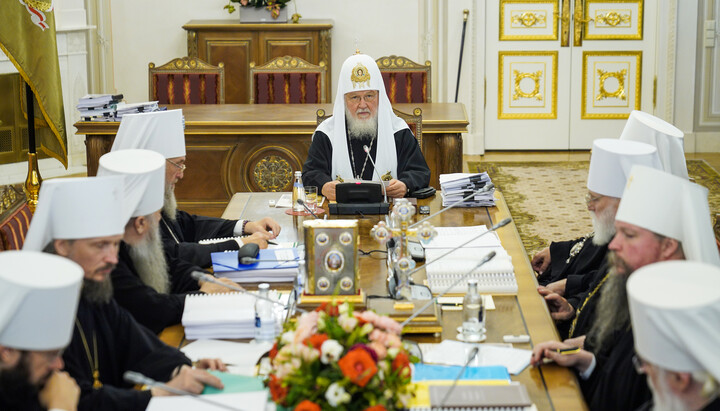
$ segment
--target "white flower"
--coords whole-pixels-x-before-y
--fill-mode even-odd
[[[342,345],[335,340],[331,339],[327,339],[321,346],[321,361],[323,364],[327,364],[336,362],[342,354],[344,349]]]
[[[340,314],[348,314],[349,310],[349,303],[346,302],[338,306],[338,310]]]
[[[346,314],[341,314],[338,318],[338,322],[341,327],[345,332],[350,333],[354,330],[357,325],[359,321],[353,316],[349,316]]]
[[[341,386],[336,382],[330,385],[326,391],[325,396],[328,402],[332,407],[336,407],[342,404],[349,402],[352,396],[346,392],[342,386]]]
[[[361,329],[361,335],[364,335],[362,336],[369,334],[374,328],[372,324],[370,323],[365,323]]]
[[[391,347],[393,348],[388,348],[388,357],[392,358],[393,359],[396,357],[400,350],[396,347]]]
[[[284,333],[283,333],[281,337],[281,341],[283,345],[285,345],[293,343],[294,339],[294,332],[292,331],[288,331]]]

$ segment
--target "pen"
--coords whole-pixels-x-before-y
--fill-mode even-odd
[[[277,243],[272,241],[267,241],[267,244],[270,245],[277,245]]]
[[[562,355],[569,355],[578,353],[581,349],[580,347],[573,347],[571,348],[556,349],[555,351],[559,354]]]

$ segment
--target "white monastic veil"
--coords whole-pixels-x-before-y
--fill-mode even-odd
[[[362,54],[357,54],[348,58],[341,68],[337,91],[334,103],[333,115],[318,126],[317,131],[321,131],[329,137],[333,148],[331,178],[335,179],[338,175],[345,180],[354,179],[348,152],[345,122],[345,110],[344,95],[350,92],[368,90],[377,90],[379,94],[378,115],[378,130],[376,155],[377,173],[373,173],[373,180],[379,179],[376,174],[383,175],[389,171],[393,178],[397,179],[397,157],[394,134],[398,131],[409,127],[406,122],[394,114],[384,86],[381,74],[374,60],[369,56]],[[358,78],[358,70],[364,67]],[[364,74],[369,75],[369,79],[365,80]]]

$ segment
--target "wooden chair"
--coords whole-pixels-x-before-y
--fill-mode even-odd
[[[274,59],[263,65],[256,67],[254,63],[250,62],[250,96],[249,100],[251,104],[311,104],[326,103],[325,99],[327,83],[327,68],[323,61],[317,66],[298,57],[288,56],[282,56]]]
[[[413,110],[413,114],[408,114],[393,108],[393,112],[399,117],[405,121],[415,136],[421,150],[421,152],[423,147],[422,142],[422,108],[416,108]],[[332,116],[332,114],[327,115],[324,109],[318,109],[316,112],[316,119],[317,125],[321,124],[323,121]]]
[[[20,188],[10,185],[5,186],[0,186],[0,251],[13,250],[21,250],[24,243],[25,236],[28,230],[32,216],[30,209],[26,201],[26,197]]]
[[[161,104],[224,104],[224,64],[220,63],[216,66],[211,65],[195,57],[184,57],[174,59],[169,62],[158,67],[153,63],[149,63],[149,100],[157,100]]]
[[[714,218],[715,220],[714,226],[714,230],[716,242],[719,252],[720,252],[720,214],[716,214]]]
[[[388,97],[392,103],[426,103],[431,102],[431,65],[430,61],[426,61],[424,65],[419,64],[401,56],[391,55],[382,57],[376,60],[384,81]]]

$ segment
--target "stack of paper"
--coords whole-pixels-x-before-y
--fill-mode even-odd
[[[116,95],[108,94],[91,94],[85,96],[80,99],[76,107],[80,113],[82,121],[115,121],[115,110],[117,105],[121,102],[123,95],[121,94]]]
[[[215,338],[254,338],[255,317],[254,312],[255,298],[250,295],[239,293],[229,293],[227,294],[193,294],[186,296],[185,305],[182,318],[182,324],[185,328],[186,339]]]
[[[227,278],[239,283],[278,282],[293,282],[298,274],[298,262],[300,258],[300,253],[298,248],[291,248],[281,249],[264,249],[260,251],[257,257],[258,262],[251,264],[240,264],[238,260],[238,251],[233,251],[212,253],[211,258],[213,265],[213,270],[216,276]]]
[[[161,110],[158,106],[158,101],[150,101],[148,102],[134,103],[132,104],[120,103],[117,105],[115,117],[117,121],[121,121],[122,117],[127,114],[131,114],[151,112]]]
[[[444,207],[455,204],[491,182],[487,172],[473,174],[471,173],[463,173],[441,174],[439,178],[441,189],[441,194]],[[495,206],[494,188],[484,192],[473,196],[456,206],[465,207]]]
[[[445,340],[438,344],[419,344],[423,354],[423,362],[438,364],[457,366],[461,366],[466,363],[469,355],[476,346],[480,349],[478,353],[471,361],[469,365],[474,366],[501,366],[506,368],[510,374],[516,375],[523,371],[530,363],[532,351],[523,349],[518,349],[501,345],[464,343],[452,340]]]

